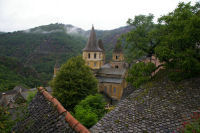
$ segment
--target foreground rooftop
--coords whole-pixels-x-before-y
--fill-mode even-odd
[[[142,88],[131,93],[128,97],[121,101],[119,103],[115,108],[115,109],[105,115],[97,124],[93,126],[90,130],[95,133],[104,132],[122,133],[143,132],[157,132],[166,133],[177,132],[182,126],[184,121],[191,121],[193,113],[200,111],[200,78],[195,78],[197,79],[192,79],[188,81],[184,81],[178,84],[175,84],[169,81],[162,81],[158,83],[154,83],[154,85],[144,86],[142,90]]]

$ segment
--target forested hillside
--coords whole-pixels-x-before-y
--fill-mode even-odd
[[[29,67],[26,67],[21,63],[15,59],[14,58],[2,57],[0,55],[0,91],[5,91],[11,89],[17,85],[22,85],[26,87],[34,87],[42,84],[42,81],[39,76],[35,70]]]
[[[53,24],[41,26],[30,29],[24,31],[20,31],[0,34],[0,56],[9,57],[14,58],[27,67],[30,67],[36,71],[40,80],[43,85],[47,85],[48,81],[52,78],[53,72],[53,68],[57,60],[60,65],[67,61],[70,57],[78,55],[82,53],[82,50],[86,44],[90,31],[84,31],[83,29],[75,27],[71,25],[67,25],[61,24],[55,23],[57,24]],[[102,30],[96,30],[97,38],[103,40],[104,46],[106,50],[107,56],[106,58],[109,59],[111,58],[112,49],[115,44],[118,37],[123,33],[130,31],[131,27],[130,26],[126,27],[122,27],[117,29],[104,31]],[[5,78],[1,77],[1,80],[5,80]],[[5,69],[10,70],[9,67]]]

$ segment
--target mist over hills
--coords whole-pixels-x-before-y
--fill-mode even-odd
[[[91,30],[86,31],[80,28],[70,25],[61,24],[55,23],[57,24],[51,24],[37,27],[22,31],[11,32],[5,33],[0,32],[0,57],[6,57],[13,58],[23,64],[23,67],[28,67],[32,69],[36,74],[42,85],[47,85],[48,81],[52,78],[53,72],[53,68],[56,60],[61,64],[67,61],[70,57],[75,56],[82,54],[82,50],[86,44],[90,31]],[[117,40],[120,35],[129,31],[133,28],[125,25],[125,27],[121,27],[116,29],[110,30],[96,30],[96,34],[98,39],[102,39],[106,50],[107,60],[111,59],[112,48],[113,48]]]

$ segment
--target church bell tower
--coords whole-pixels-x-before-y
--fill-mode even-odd
[[[103,44],[101,40],[100,39],[97,44],[96,35],[93,25],[92,27],[89,38],[87,44],[83,50],[83,59],[85,60],[86,64],[87,65],[92,69],[99,69],[104,65],[105,61],[105,51],[103,47]]]

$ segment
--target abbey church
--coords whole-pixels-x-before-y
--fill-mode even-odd
[[[83,58],[88,66],[93,70],[95,75],[98,80],[98,91],[105,94],[106,95],[113,100],[120,100],[122,96],[124,88],[128,87],[127,86],[127,83],[125,79],[125,78],[127,74],[126,64],[124,61],[124,57],[122,49],[122,47],[116,45],[112,55],[112,60],[109,64],[105,64],[105,50],[102,42],[103,41],[99,39],[97,42],[96,34],[93,25],[92,28],[87,44],[83,50]]]
[[[124,57],[122,47],[117,45],[115,47],[112,54],[112,60],[111,62],[106,64],[105,59],[105,51],[102,40],[100,38],[97,42],[96,34],[93,25],[88,40],[88,41],[84,49],[83,50],[82,56],[85,61],[86,65],[90,67],[92,69],[95,76],[98,80],[98,92],[102,93],[108,97],[111,101],[117,101],[121,99],[125,88],[127,88],[127,83],[125,79],[127,75],[127,65],[124,61]],[[60,67],[56,61],[56,63],[54,67],[54,76],[52,77],[56,77],[56,73],[58,72]]]

